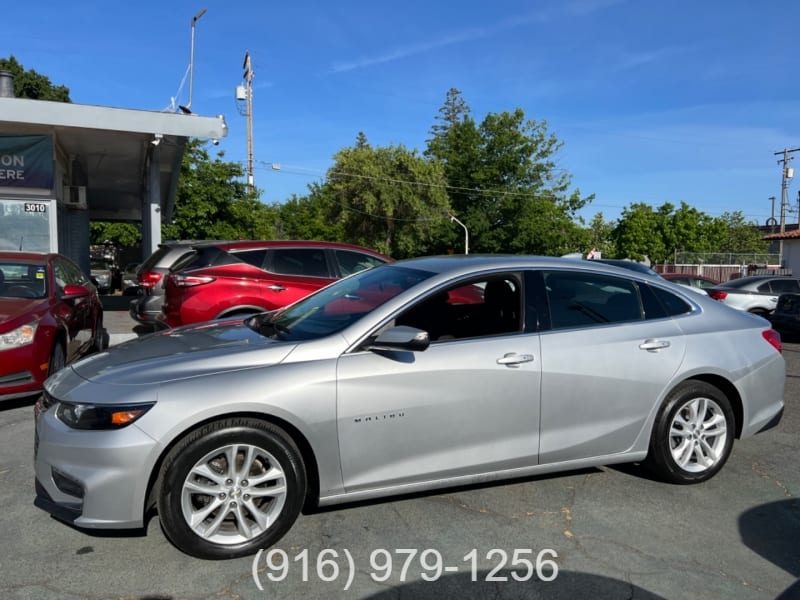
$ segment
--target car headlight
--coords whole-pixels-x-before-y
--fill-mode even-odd
[[[127,405],[103,405],[63,402],[58,403],[55,413],[58,419],[71,428],[86,430],[107,430],[123,428],[133,423],[146,413],[155,403],[142,403]]]
[[[32,343],[34,339],[39,320],[36,320],[32,322],[21,326],[10,332],[4,334],[0,334],[0,350],[4,350],[22,346]]]

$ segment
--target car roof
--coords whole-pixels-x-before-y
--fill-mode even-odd
[[[456,274],[462,271],[466,273],[483,269],[489,270],[496,269],[510,270],[525,268],[538,268],[569,269],[590,271],[629,276],[638,276],[647,281],[655,279],[649,274],[593,260],[582,260],[569,258],[527,255],[476,255],[450,255],[416,258],[399,261],[395,265],[423,270],[439,274]]]
[[[759,283],[770,280],[791,279],[799,279],[788,275],[755,275],[753,276],[748,276],[730,280],[719,285],[719,287],[743,287],[749,284]]]
[[[194,245],[197,247],[205,247],[214,246],[226,251],[233,250],[264,248],[279,248],[283,247],[302,248],[330,248],[366,252],[384,258],[389,258],[373,250],[363,247],[355,245],[337,242],[298,240],[237,240],[233,241],[213,242],[202,242]]]

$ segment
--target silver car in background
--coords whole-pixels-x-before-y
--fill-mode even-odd
[[[325,505],[606,464],[642,461],[663,480],[681,485],[706,481],[723,468],[736,438],[746,438],[777,425],[782,415],[785,369],[779,337],[765,320],[652,277],[595,262],[533,257],[451,256],[409,260],[367,270],[343,279],[284,309],[247,318],[204,323],[151,334],[75,363],[49,379],[36,409],[35,461],[37,505],[59,518],[83,528],[140,528],[154,506],[166,535],[182,551],[202,558],[229,558],[248,554],[276,543],[291,527],[305,503]]]

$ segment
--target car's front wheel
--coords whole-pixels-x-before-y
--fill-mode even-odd
[[[679,484],[699,483],[710,479],[721,469],[731,453],[735,431],[735,420],[730,401],[717,387],[702,381],[690,381],[680,385],[667,397],[657,417],[653,431],[646,464],[659,476],[666,481]]]
[[[158,507],[161,524],[168,538],[181,550],[196,557],[212,559],[225,559],[247,555],[274,544],[289,530],[299,514],[305,499],[307,484],[305,470],[300,453],[292,439],[280,428],[257,419],[230,418],[208,424],[188,435],[171,450],[162,465]]]

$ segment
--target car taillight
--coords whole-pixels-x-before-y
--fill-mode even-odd
[[[776,331],[772,329],[762,331],[762,337],[780,353],[782,353],[782,344],[780,334]]]
[[[208,276],[196,276],[181,274],[173,274],[169,276],[169,282],[176,287],[190,287],[207,284],[213,282],[216,278]]]
[[[140,287],[145,288],[151,288],[155,287],[162,278],[162,274],[157,272],[142,272],[138,274],[138,280]]]
[[[708,292],[710,297],[716,300],[723,300],[728,296],[727,292],[721,291],[710,291]]]

